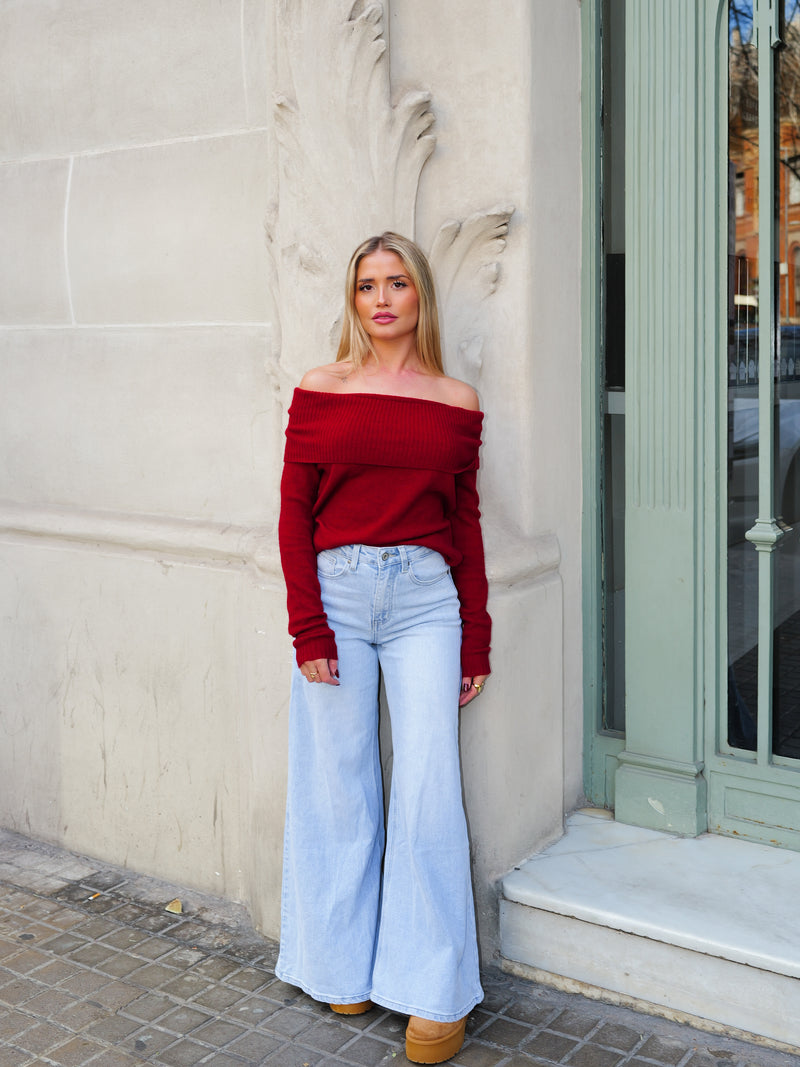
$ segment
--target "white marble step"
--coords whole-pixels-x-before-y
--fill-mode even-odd
[[[504,877],[501,916],[502,956],[557,982],[561,978],[792,1045],[800,1046],[800,854],[714,835],[688,839],[616,823],[608,813],[591,810],[570,815],[563,838]]]

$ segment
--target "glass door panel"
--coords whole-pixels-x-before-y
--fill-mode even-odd
[[[786,0],[773,11],[769,5],[732,0],[729,7],[729,310],[727,474],[728,538],[728,746],[756,754],[760,765],[800,758],[800,275],[800,0]]]
[[[779,264],[779,339],[776,390],[776,467],[775,471],[776,509],[785,530],[776,559],[774,621],[773,752],[778,757],[800,758],[800,364],[800,308],[796,300],[799,283],[795,267],[800,260],[800,0],[787,0],[782,35],[784,43],[776,70],[776,102],[779,158],[777,215]]]
[[[758,698],[758,564],[756,550],[745,537],[758,518],[759,415],[758,410],[759,345],[758,312],[759,277],[758,182],[759,147],[758,138],[758,58],[755,42],[752,4],[731,2],[729,12],[729,112],[728,341],[727,514],[728,536],[728,744],[738,749],[756,750]]]

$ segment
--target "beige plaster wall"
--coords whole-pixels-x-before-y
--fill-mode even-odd
[[[277,935],[290,648],[274,535],[286,400],[301,370],[328,357],[345,260],[355,236],[381,225],[406,229],[430,250],[450,219],[465,221],[456,250],[436,261],[449,280],[445,327],[450,371],[477,384],[487,413],[482,484],[495,631],[494,678],[462,722],[465,793],[475,855],[475,879],[484,948],[490,955],[496,942],[495,883],[504,870],[560,832],[564,800],[578,795],[580,758],[579,19],[575,0],[516,0],[497,9],[474,0],[393,0],[359,53],[336,38],[335,19],[376,18],[367,4],[329,3],[308,28],[295,7],[262,0],[141,0],[31,0],[0,7],[0,407],[0,649],[0,824],[106,859],[244,902],[266,932]],[[331,192],[344,169],[363,183],[340,212]],[[364,96],[355,81],[338,97],[331,78],[365,69]],[[314,124],[314,100],[325,118],[325,152]],[[319,67],[319,85],[299,75]],[[275,93],[285,117],[275,126]]]

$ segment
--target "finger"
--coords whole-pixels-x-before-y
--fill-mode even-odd
[[[459,699],[459,707],[463,707],[472,702],[481,692],[488,676],[476,676],[472,677],[463,677]]]
[[[339,685],[339,680],[332,675],[328,660],[321,660],[317,661],[318,667],[318,676],[317,681],[330,685]]]
[[[305,661],[301,667],[301,672],[308,683],[316,683],[320,677],[320,664],[327,662],[323,661]]]

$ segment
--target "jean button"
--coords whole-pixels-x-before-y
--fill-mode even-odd
[[[381,557],[384,562],[390,558],[390,553],[388,552],[383,552]]]

